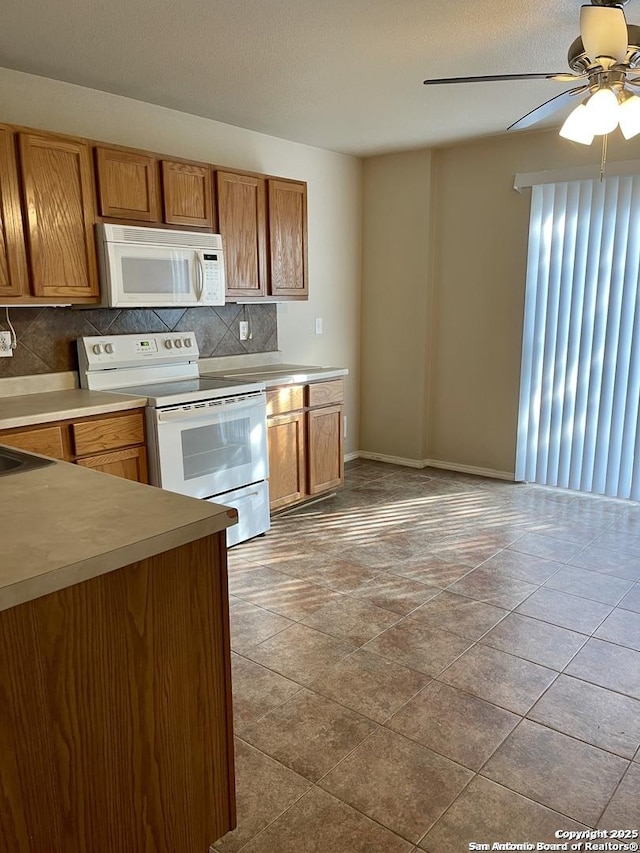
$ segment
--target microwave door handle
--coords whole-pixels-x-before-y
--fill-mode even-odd
[[[204,269],[202,253],[197,250],[196,255],[197,265],[196,263],[197,273],[197,300],[199,303],[203,301],[204,281]]]

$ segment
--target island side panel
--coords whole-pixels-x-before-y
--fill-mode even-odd
[[[11,853],[66,853],[70,850],[90,850],[94,853],[206,853],[209,845],[235,825],[229,634],[225,536],[222,532],[0,613],[0,838]]]

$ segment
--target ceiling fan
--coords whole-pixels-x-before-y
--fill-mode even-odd
[[[582,5],[580,15],[580,36],[571,44],[568,54],[568,63],[572,73],[532,73],[429,79],[424,81],[424,85],[435,85],[474,82],[545,79],[566,83],[576,82],[580,84],[554,97],[537,107],[509,126],[508,130],[525,129],[546,118],[579,98],[580,102],[565,121],[560,134],[570,140],[590,145],[596,135],[606,136],[619,125],[626,140],[640,133],[640,98],[632,90],[640,88],[640,26],[627,24],[622,7],[629,0],[591,0],[591,5]]]

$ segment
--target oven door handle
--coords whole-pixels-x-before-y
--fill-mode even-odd
[[[255,400],[241,400],[223,404],[218,406],[206,406],[195,409],[178,409],[156,410],[156,419],[159,424],[179,421],[202,420],[206,418],[213,421],[217,420],[216,416],[220,414],[235,413],[242,409],[249,411],[256,408],[264,407],[264,400],[259,398]]]

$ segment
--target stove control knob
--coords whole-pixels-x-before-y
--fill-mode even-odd
[[[165,342],[165,346],[168,350],[169,349],[173,348],[173,341],[170,339],[166,339]]]
[[[114,345],[110,343],[106,343],[104,347],[106,353],[111,354],[113,354],[114,350]]]
[[[102,353],[104,348],[102,344],[94,344],[92,348],[94,353],[96,354],[100,354]]]
[[[191,338],[188,338],[188,337],[184,339],[184,346],[188,348],[189,348],[192,346],[192,342]]]
[[[174,346],[177,348],[182,348],[183,344],[182,340],[178,338],[176,338],[174,342]]]

